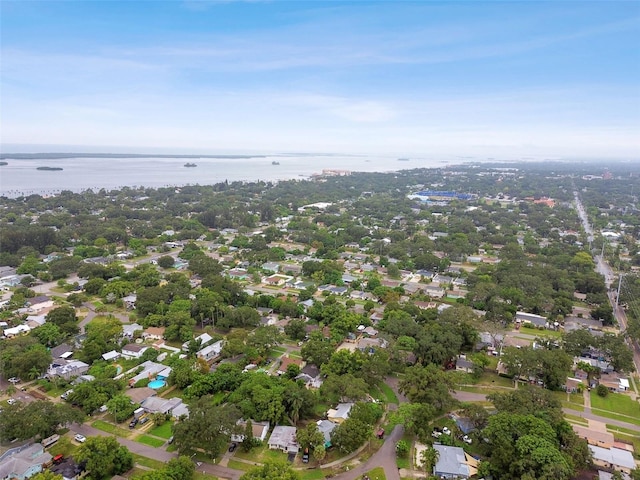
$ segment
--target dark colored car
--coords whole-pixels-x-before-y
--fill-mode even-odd
[[[307,448],[306,447],[303,453],[302,460],[303,463],[308,463],[309,461],[309,449]]]
[[[135,418],[130,422],[129,427],[129,428],[134,429],[138,422],[138,419]]]
[[[231,452],[235,451],[235,450],[237,447],[237,443],[235,442],[233,442],[229,447],[228,451]]]

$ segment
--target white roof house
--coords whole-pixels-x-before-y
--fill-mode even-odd
[[[24,333],[28,333],[31,329],[28,325],[24,324],[14,327],[5,329],[3,333],[7,337],[11,337],[19,335]]]
[[[114,350],[110,351],[103,354],[102,355],[103,360],[108,361],[116,360],[120,357],[120,353]]]
[[[459,447],[447,446],[434,443],[433,447],[439,454],[438,459],[433,469],[433,474],[439,478],[454,479],[465,479],[477,473],[477,462],[465,453],[463,449]]]
[[[1,458],[0,465],[0,479],[16,479],[23,480],[35,475],[43,470],[43,465],[51,462],[52,456],[49,452],[45,451],[41,443],[35,443],[25,448],[21,447],[7,451]]]
[[[296,427],[286,426],[276,426],[273,431],[268,441],[269,449],[276,449],[281,450],[287,453],[297,453],[300,448],[296,440]]]
[[[614,447],[608,448],[598,447],[600,446],[588,445],[589,448],[593,456],[594,465],[615,469],[627,473],[636,468],[632,452]]]
[[[223,340],[218,341],[205,347],[197,352],[196,355],[197,357],[205,360],[206,361],[210,361],[220,356],[222,350],[223,344]]]
[[[213,340],[213,337],[207,333],[204,333],[195,338],[195,342],[199,341],[201,346],[205,345]],[[184,342],[182,345],[182,350],[186,352],[189,350],[189,343],[191,342],[187,341],[189,342]]]
[[[327,412],[327,418],[331,421],[337,423],[341,423],[348,419],[350,411],[354,404],[354,403],[351,402],[347,403],[341,403],[337,405],[335,409],[329,409]]]

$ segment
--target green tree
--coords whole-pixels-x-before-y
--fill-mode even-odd
[[[420,458],[422,466],[426,473],[429,474],[432,472],[439,458],[439,451],[432,447],[430,447],[421,451]]]
[[[120,445],[115,437],[107,437],[97,436],[95,437],[89,437],[76,451],[74,455],[76,462],[86,462],[86,470],[92,479],[102,479],[126,472],[132,468],[134,464],[133,456],[126,447]]]
[[[110,414],[114,415],[115,420],[119,423],[124,421],[133,415],[133,413],[138,406],[137,404],[132,404],[130,398],[123,394],[119,394],[114,396],[109,400],[107,401],[106,405]]]
[[[449,375],[434,365],[430,364],[424,367],[418,365],[411,367],[406,370],[405,375],[399,386],[401,392],[405,394],[410,401],[414,403],[423,403],[431,405],[440,410],[455,403],[451,393],[453,390],[453,381]]]
[[[404,440],[401,440],[396,443],[396,453],[398,457],[404,458],[408,457],[410,450],[410,446],[408,442]]]
[[[191,404],[189,416],[177,422],[173,427],[174,441],[180,454],[188,454],[200,450],[214,458],[223,452],[230,439],[231,435],[235,433],[241,433],[236,421],[240,418],[240,413],[235,406],[228,404],[220,406],[214,406],[211,397],[205,396]]]
[[[306,449],[313,450],[316,446],[320,445],[324,445],[325,441],[324,436],[319,430],[317,424],[311,421],[304,429],[298,429],[296,435],[297,444],[298,443],[302,449]]]
[[[79,332],[78,319],[74,308],[70,306],[61,306],[50,311],[46,316],[47,323],[51,323],[57,326],[62,334],[67,335],[74,335]]]
[[[64,477],[60,474],[56,474],[49,470],[45,470],[35,475],[30,477],[31,480],[63,480]]]
[[[167,269],[173,267],[175,261],[173,257],[169,255],[164,255],[166,256],[162,256],[157,259],[157,264],[162,268]]]
[[[239,480],[300,480],[299,474],[295,471],[292,468],[287,462],[268,461],[263,466],[254,468],[241,476]]]
[[[372,434],[372,426],[356,419],[349,418],[332,431],[331,436],[332,445],[334,446],[343,453],[349,453],[354,451],[366,441],[367,441]]]

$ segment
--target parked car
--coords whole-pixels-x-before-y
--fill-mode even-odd
[[[237,444],[238,443],[234,442],[230,444],[228,451],[231,452],[235,451],[236,447],[237,449]]]
[[[135,428],[135,427],[138,423],[138,419],[136,418],[134,418],[129,424],[129,428],[131,429]]]
[[[7,400],[7,402],[9,405],[13,405],[18,402],[17,401],[17,400],[13,398],[11,398]]]
[[[439,438],[442,434],[442,432],[434,430],[431,435],[432,435],[433,438]]]
[[[62,400],[67,400],[70,394],[71,395],[73,393],[73,389],[70,389],[66,391],[60,396]]]
[[[442,432],[443,433],[447,435],[450,435],[451,434],[451,430],[447,427],[443,427]]]
[[[86,441],[86,437],[85,436],[80,434],[76,434],[74,437],[74,439],[80,443],[84,443]]]
[[[108,409],[109,408],[105,405],[103,405],[99,408],[99,412],[102,413],[106,412]]]
[[[172,444],[174,440],[174,436],[171,436],[168,440],[168,444]]]
[[[12,377],[8,379],[9,382],[15,385],[21,381],[20,378],[16,377]]]
[[[309,449],[307,448],[306,447],[303,453],[302,460],[303,463],[308,463],[309,461]]]
[[[472,443],[472,439],[467,435],[464,435],[462,439],[464,443],[470,444]]]

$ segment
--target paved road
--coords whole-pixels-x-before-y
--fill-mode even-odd
[[[371,457],[365,463],[361,464],[349,471],[335,476],[334,478],[340,480],[353,480],[360,479],[362,475],[377,467],[383,467],[387,480],[400,480],[400,475],[396,463],[395,444],[401,439],[405,429],[401,425],[397,425],[394,429],[387,437],[383,446]],[[373,477],[371,480],[375,480]]]
[[[162,462],[167,462],[173,458],[178,457],[177,453],[168,452],[161,447],[157,448],[152,447],[130,440],[119,437],[116,437],[119,443],[125,446],[133,453]],[[202,463],[196,467],[198,471],[205,472],[223,479],[238,480],[244,472],[207,463]],[[86,436],[111,436],[110,434],[86,425],[73,424],[70,429],[73,433],[80,433]]]

